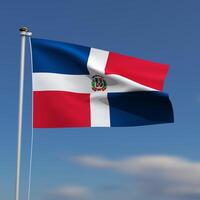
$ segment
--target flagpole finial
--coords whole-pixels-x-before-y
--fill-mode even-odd
[[[26,27],[22,27],[18,30],[21,32],[29,32],[29,29]]]
[[[21,35],[24,36],[32,36],[32,34],[29,30],[28,27],[21,27],[19,30]]]

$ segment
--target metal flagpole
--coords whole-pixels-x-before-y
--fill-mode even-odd
[[[21,151],[21,147],[22,129],[22,125],[23,107],[23,99],[24,81],[24,75],[25,57],[25,52],[26,36],[30,36],[32,35],[31,32],[29,32],[28,28],[24,27],[23,27],[19,29],[21,37],[21,48],[20,67],[20,73],[19,92],[19,99],[18,124],[18,135],[17,150],[17,154],[16,173],[16,181],[15,200],[19,200],[20,181],[20,177]]]

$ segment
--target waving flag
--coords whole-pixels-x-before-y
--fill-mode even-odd
[[[173,112],[171,103],[167,94],[162,92],[164,83],[168,70],[168,65],[157,63],[94,48],[92,48],[66,43],[48,40],[32,38],[33,72],[33,124],[34,128],[50,128],[73,127],[99,127],[122,126],[134,126],[167,123],[173,122]]]

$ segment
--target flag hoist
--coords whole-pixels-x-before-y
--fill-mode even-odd
[[[20,173],[21,155],[21,147],[22,131],[22,127],[23,109],[23,99],[24,81],[24,77],[25,59],[25,51],[26,41],[26,37],[31,37],[32,33],[30,32],[29,31],[27,27],[23,27],[19,29],[21,38],[21,46],[20,65],[20,71],[19,90],[19,98],[18,122],[18,132],[17,149],[17,153],[16,172],[16,181],[15,196],[15,200],[19,200],[20,182]]]

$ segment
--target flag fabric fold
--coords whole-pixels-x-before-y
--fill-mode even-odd
[[[173,122],[173,110],[168,95],[162,92],[168,69],[168,65],[154,62],[103,50],[72,44],[48,40],[32,38],[33,74],[33,128],[51,128],[74,127],[100,127],[123,126],[137,126]]]

